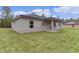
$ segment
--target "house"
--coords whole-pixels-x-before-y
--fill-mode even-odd
[[[20,16],[16,16],[15,19],[15,20],[12,24],[12,29],[17,32],[22,33],[36,32],[42,31],[55,32],[61,29],[62,27],[62,20],[57,18],[51,17],[40,16],[34,15],[18,15]]]
[[[64,24],[64,28],[79,28],[79,22],[65,22]]]

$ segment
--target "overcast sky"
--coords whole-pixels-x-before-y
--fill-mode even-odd
[[[38,15],[46,14],[44,15],[47,17],[51,16],[55,17],[59,16],[61,18],[66,18],[64,19],[71,18],[79,18],[79,7],[77,6],[78,7],[72,6],[68,7],[70,6],[10,6],[12,10],[12,12],[16,17],[16,15],[20,15],[25,14],[23,15],[29,14],[33,12],[34,12]],[[1,10],[1,6],[0,9],[0,15],[2,11]]]

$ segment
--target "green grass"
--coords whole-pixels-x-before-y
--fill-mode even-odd
[[[79,29],[64,29],[59,32],[41,32],[29,33],[23,34],[17,33],[11,30],[5,29],[0,29],[0,52],[41,52],[39,53],[46,52],[58,52],[56,53],[64,52],[62,53],[67,52],[71,52],[69,53],[74,52],[79,52]]]

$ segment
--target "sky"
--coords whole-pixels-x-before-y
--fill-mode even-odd
[[[66,19],[71,18],[79,18],[79,7],[77,6],[10,6],[13,14],[15,15],[13,16],[20,15],[25,15],[30,14],[34,12],[36,14],[41,16],[43,14],[47,17],[53,16],[51,17],[57,17]],[[2,13],[2,9],[1,11],[2,6],[0,6],[0,14]]]

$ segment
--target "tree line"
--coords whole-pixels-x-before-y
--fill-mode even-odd
[[[79,18],[73,19],[75,18],[69,18],[71,19],[66,19],[63,21],[68,22],[79,22]]]

